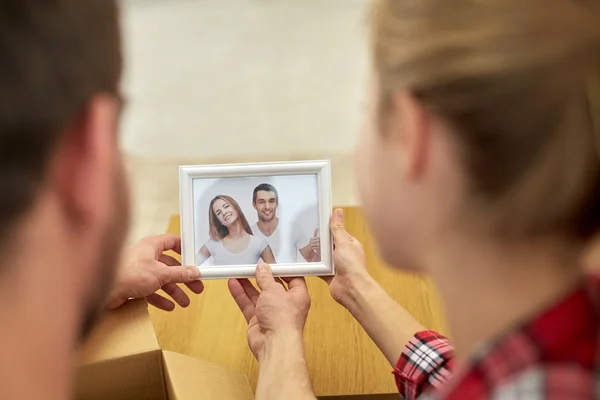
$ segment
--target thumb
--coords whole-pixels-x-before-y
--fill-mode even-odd
[[[349,240],[349,236],[345,228],[344,223],[344,214],[342,209],[336,209],[331,218],[330,227],[333,236],[334,242],[339,244]]]
[[[271,285],[275,283],[274,277],[270,266],[265,263],[261,263],[256,270],[256,281],[260,289],[264,291]]]
[[[320,230],[316,229],[315,228],[313,237],[316,237],[314,238],[318,237],[318,231]]]
[[[162,286],[171,283],[187,283],[195,281],[200,278],[200,272],[199,268],[191,266],[190,267],[182,266],[172,266],[164,269],[164,274],[162,278]]]

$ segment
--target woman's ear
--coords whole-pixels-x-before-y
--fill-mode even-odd
[[[395,96],[393,104],[395,117],[390,127],[393,142],[400,154],[400,158],[402,165],[403,174],[407,180],[415,180],[420,178],[423,174],[426,168],[431,140],[430,139],[430,125],[429,116],[427,112],[420,102],[410,93],[406,91],[402,91]]]

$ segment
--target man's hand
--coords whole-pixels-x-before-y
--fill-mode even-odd
[[[311,237],[309,243],[313,252],[313,256],[311,260],[313,262],[317,262],[321,260],[321,258],[320,237],[318,235],[318,229],[315,229],[313,237]]]
[[[117,272],[114,288],[109,296],[107,308],[112,309],[119,307],[130,298],[146,298],[149,304],[166,311],[172,311],[175,307],[175,303],[156,293],[160,288],[171,297],[180,307],[186,307],[191,303],[189,298],[176,283],[184,283],[193,293],[200,294],[204,288],[203,283],[199,281],[200,273],[197,267],[184,267],[174,258],[162,253],[166,251],[171,250],[177,253],[181,253],[181,241],[179,237],[174,235],[166,234],[144,238],[125,253],[122,263]]]
[[[299,340],[302,346],[302,335],[310,306],[310,299],[304,278],[296,278],[286,279],[289,290],[279,278],[275,278],[268,264],[260,264],[256,272],[256,281],[262,292],[258,291],[248,279],[233,279],[228,282],[229,289],[234,299],[248,322],[248,340],[250,348],[257,359],[261,361],[270,343],[289,339],[294,340]]]
[[[250,348],[261,365],[255,394],[257,399],[266,400],[278,400],[284,397],[289,400],[315,400],[308,373],[304,352],[302,335],[310,306],[310,299],[304,278],[296,278],[286,279],[288,290],[280,279],[274,277],[268,264],[260,264],[256,272],[256,281],[262,292],[258,291],[248,279],[233,279],[228,282],[229,290],[248,323],[248,340]]]
[[[337,209],[333,214],[330,223],[330,228],[332,233],[334,245],[333,258],[337,275],[323,278],[329,285],[332,297],[339,303],[347,308],[350,294],[352,290],[356,289],[357,285],[371,278],[366,269],[366,260],[362,244],[347,232],[344,225],[344,217],[342,209]]]

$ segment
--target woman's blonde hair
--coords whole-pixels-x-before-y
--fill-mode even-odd
[[[396,93],[406,89],[430,112],[447,122],[456,134],[454,139],[468,176],[469,189],[474,198],[490,209],[495,217],[495,228],[504,233],[521,235],[542,234],[561,234],[578,240],[590,238],[600,227],[600,165],[597,138],[599,126],[592,119],[600,116],[599,103],[600,1],[568,0],[376,0],[372,16],[372,46],[374,66],[380,90],[380,122],[383,131]]]
[[[218,241],[224,239],[229,233],[229,229],[220,222],[213,210],[214,203],[218,200],[222,200],[231,205],[236,210],[239,219],[245,232],[251,235],[253,235],[249,224],[244,214],[236,200],[229,196],[225,195],[219,195],[211,200],[209,207],[209,234],[212,239]]]

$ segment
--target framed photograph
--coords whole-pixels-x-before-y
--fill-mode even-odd
[[[300,161],[295,162],[257,163],[215,165],[180,166],[180,198],[182,253],[183,265],[197,265],[201,272],[201,279],[248,278],[255,276],[256,265],[264,261],[271,265],[274,275],[280,277],[307,276],[329,276],[335,274],[332,259],[332,242],[329,229],[329,222],[332,210],[330,161]]]

